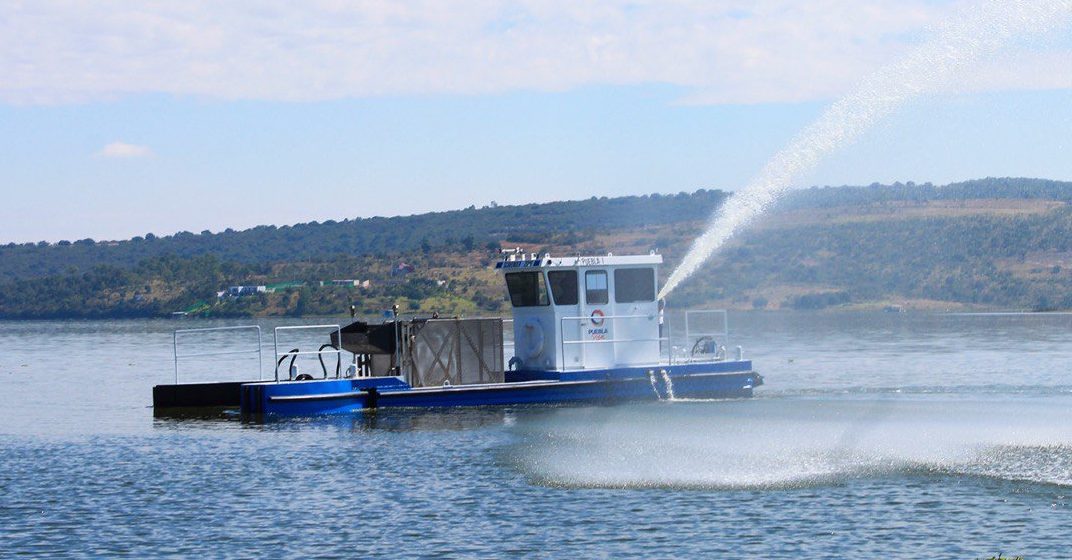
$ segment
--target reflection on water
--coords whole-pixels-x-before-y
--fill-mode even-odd
[[[264,419],[269,429],[288,429],[293,426],[314,423],[321,425],[331,425],[357,433],[374,431],[397,432],[428,431],[434,432],[445,431],[464,431],[498,427],[514,424],[514,411],[504,407],[471,407],[454,409],[412,409],[400,408],[369,410],[358,413],[316,418],[278,418]]]
[[[383,410],[343,416],[250,422],[233,411],[154,419],[150,388],[174,380],[171,329],[239,324],[235,321],[0,322],[0,532],[5,552],[45,555],[118,556],[291,556],[436,555],[448,550],[460,555],[630,556],[883,557],[934,549],[953,557],[986,557],[1002,551],[1037,557],[1061,557],[1072,545],[1065,529],[1072,469],[1072,317],[1057,315],[978,316],[894,314],[731,313],[731,346],[740,343],[768,382],[753,400],[558,407],[498,407],[446,410]],[[248,361],[193,363],[179,373],[192,379],[248,377]]]

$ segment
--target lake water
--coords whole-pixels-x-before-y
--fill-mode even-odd
[[[283,557],[436,556],[668,556],[754,558],[981,558],[1001,552],[1039,558],[1072,558],[1072,372],[1072,315],[824,314],[759,312],[731,314],[732,344],[741,344],[767,382],[751,401],[661,402],[612,406],[393,411],[256,424],[225,418],[210,420],[153,419],[151,386],[174,381],[171,329],[239,323],[218,321],[0,322],[0,555]],[[182,380],[256,376],[256,355],[183,363]],[[271,375],[271,327],[284,322],[265,322],[265,375]],[[232,349],[251,349],[251,337],[232,336]]]

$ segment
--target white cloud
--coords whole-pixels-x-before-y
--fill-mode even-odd
[[[475,94],[522,90],[555,91],[591,85],[661,83],[686,87],[688,101],[702,103],[743,103],[813,100],[841,94],[874,68],[898,56],[956,9],[959,3],[928,0],[768,0],[597,0],[590,2],[528,0],[416,1],[411,2],[314,0],[296,4],[279,0],[254,3],[196,0],[156,3],[128,0],[82,3],[41,0],[0,6],[0,102],[33,104],[92,101],[139,93],[162,93],[232,99],[311,100],[402,94]],[[986,88],[1030,87],[1039,79],[1011,69]],[[1072,63],[1054,67],[1046,82],[1067,83],[1072,75]],[[1068,46],[1058,56],[1072,60]],[[1025,70],[1044,64],[1028,60]]]
[[[154,153],[149,147],[116,141],[108,144],[101,149],[96,155],[100,157],[117,158],[134,158],[150,156]]]

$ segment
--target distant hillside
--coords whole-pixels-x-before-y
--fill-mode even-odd
[[[706,225],[710,215],[726,198],[724,191],[702,190],[690,193],[482,208],[395,218],[374,218],[279,227],[264,226],[241,232],[188,234],[111,243],[78,242],[49,245],[10,245],[0,248],[0,317],[25,318],[157,316],[177,311],[216,316],[341,314],[352,304],[370,315],[399,302],[404,311],[460,314],[505,312],[502,283],[489,268],[501,244],[557,253],[645,252],[657,246],[666,257],[665,277]],[[794,192],[755,227],[736,238],[670,298],[672,306],[711,305],[745,308],[904,307],[910,308],[1072,309],[1072,183],[1029,179],[986,179],[943,186],[907,184],[814,188]],[[233,285],[264,285],[265,293],[218,298],[217,292]],[[336,279],[368,280],[361,288],[332,284]]]
[[[674,296],[680,305],[715,301],[732,306],[815,308],[850,305],[903,305],[937,308],[967,307],[1040,310],[1072,309],[1072,195],[1072,183],[1021,179],[987,179],[945,186],[907,185],[813,189],[798,192],[779,206],[778,212],[736,239],[707,265],[697,280],[687,284]]]
[[[1072,201],[1072,183],[1041,179],[1019,178],[986,178],[937,186],[930,183],[918,184],[912,182],[887,185],[874,183],[869,186],[814,187],[792,192],[781,201],[778,210],[866,205],[879,203],[903,201],[920,202],[947,200],[961,200],[984,199]]]
[[[259,226],[245,231],[204,232],[197,234],[186,232],[160,238],[152,234],[119,242],[98,242],[88,239],[71,242],[10,244],[0,247],[0,281],[41,277],[87,271],[99,265],[133,268],[145,260],[167,256],[188,257],[211,255],[223,261],[247,264],[257,264],[351,256],[399,254],[427,248],[470,249],[507,240],[514,243],[539,244],[551,234],[589,235],[595,232],[626,229],[704,219],[728,194],[717,190],[699,190],[690,194],[635,196],[512,206],[496,206],[391,218],[377,217],[280,226]]]

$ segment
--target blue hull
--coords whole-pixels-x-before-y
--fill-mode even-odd
[[[575,372],[532,371],[509,372],[505,383],[439,387],[412,388],[397,377],[313,380],[315,381],[250,383],[241,386],[241,412],[250,415],[288,415],[297,416],[352,413],[367,408],[402,407],[440,407],[587,402],[609,402],[635,400],[655,400],[668,397],[666,384],[659,371],[665,369],[672,382],[674,396],[678,398],[751,398],[755,386],[762,384],[762,378],[753,371],[750,361],[657,366],[654,387],[648,373],[654,368],[621,368]]]

